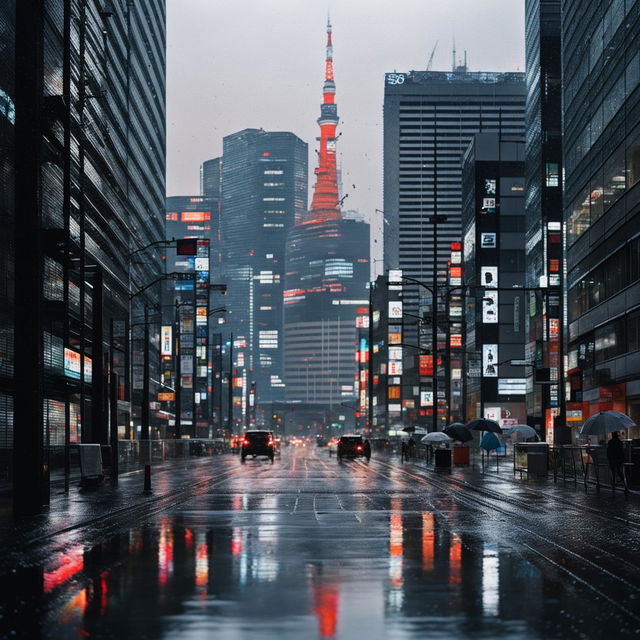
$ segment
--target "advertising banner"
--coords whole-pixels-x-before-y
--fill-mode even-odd
[[[420,394],[420,402],[421,406],[425,407],[426,406],[433,406],[433,392],[429,391],[421,391]]]
[[[390,301],[388,304],[388,319],[402,319],[403,311],[402,301]]]
[[[161,356],[166,357],[172,357],[172,326],[161,326]]]
[[[481,248],[486,249],[493,249],[497,247],[496,233],[490,233],[482,232],[481,235]]]
[[[482,360],[483,366],[483,377],[498,377],[498,344],[483,344]]]
[[[526,395],[527,387],[527,382],[525,378],[520,379],[502,378],[498,380],[498,395]]]
[[[498,323],[498,291],[485,291],[482,303],[482,322],[486,324],[492,323],[490,324]]]

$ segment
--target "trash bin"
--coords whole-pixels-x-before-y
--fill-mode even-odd
[[[457,465],[468,465],[470,460],[470,451],[468,446],[453,446],[453,463]]]
[[[547,454],[540,452],[527,452],[527,468],[529,475],[542,476],[547,476]]]
[[[435,449],[435,468],[451,468],[451,449]]]

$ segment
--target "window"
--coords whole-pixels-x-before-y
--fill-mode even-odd
[[[599,170],[596,175],[592,178],[590,188],[590,201],[591,221],[592,225],[596,220],[600,218],[603,212],[604,197],[603,179],[603,174],[602,170]]]
[[[603,172],[604,200],[603,205],[605,211],[618,200],[623,193],[626,185],[625,174],[625,152],[624,147],[622,144],[609,158],[605,163]]]
[[[559,187],[559,167],[558,163],[546,163],[546,187]]]
[[[590,193],[589,188],[585,188],[574,201],[571,210],[567,223],[568,244],[571,245],[589,228],[590,220]]]
[[[640,179],[640,126],[638,126],[629,137],[627,143],[626,155],[627,177],[627,188],[633,187]]]

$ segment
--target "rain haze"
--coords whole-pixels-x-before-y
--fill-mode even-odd
[[[384,72],[424,69],[435,46],[432,70],[449,70],[452,65],[452,47],[454,36],[459,60],[467,52],[470,71],[501,71],[524,70],[524,2],[505,0],[402,0],[391,3],[385,0],[351,0],[330,4],[305,0],[241,0],[227,3],[213,0],[168,0],[167,123],[167,195],[199,193],[199,163],[222,154],[222,137],[245,128],[292,131],[309,144],[310,178],[315,164],[315,141],[323,84],[327,11],[333,26],[334,57],[340,137],[338,148],[346,209],[358,209],[369,217],[382,207],[382,122]],[[380,233],[376,215],[371,234]]]

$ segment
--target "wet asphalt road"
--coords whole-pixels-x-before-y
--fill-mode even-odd
[[[287,449],[275,464],[256,459],[241,465],[237,457],[225,456],[181,471],[193,484],[193,490],[160,504],[139,520],[132,514],[49,538],[26,550],[15,549],[0,565],[1,612],[0,637],[51,638],[255,639],[357,638],[616,638],[640,636],[640,500],[616,494],[543,484],[520,484],[469,472],[441,475],[425,470],[424,463],[401,466],[397,459],[374,455],[370,463],[355,461],[339,463],[322,448]]]

